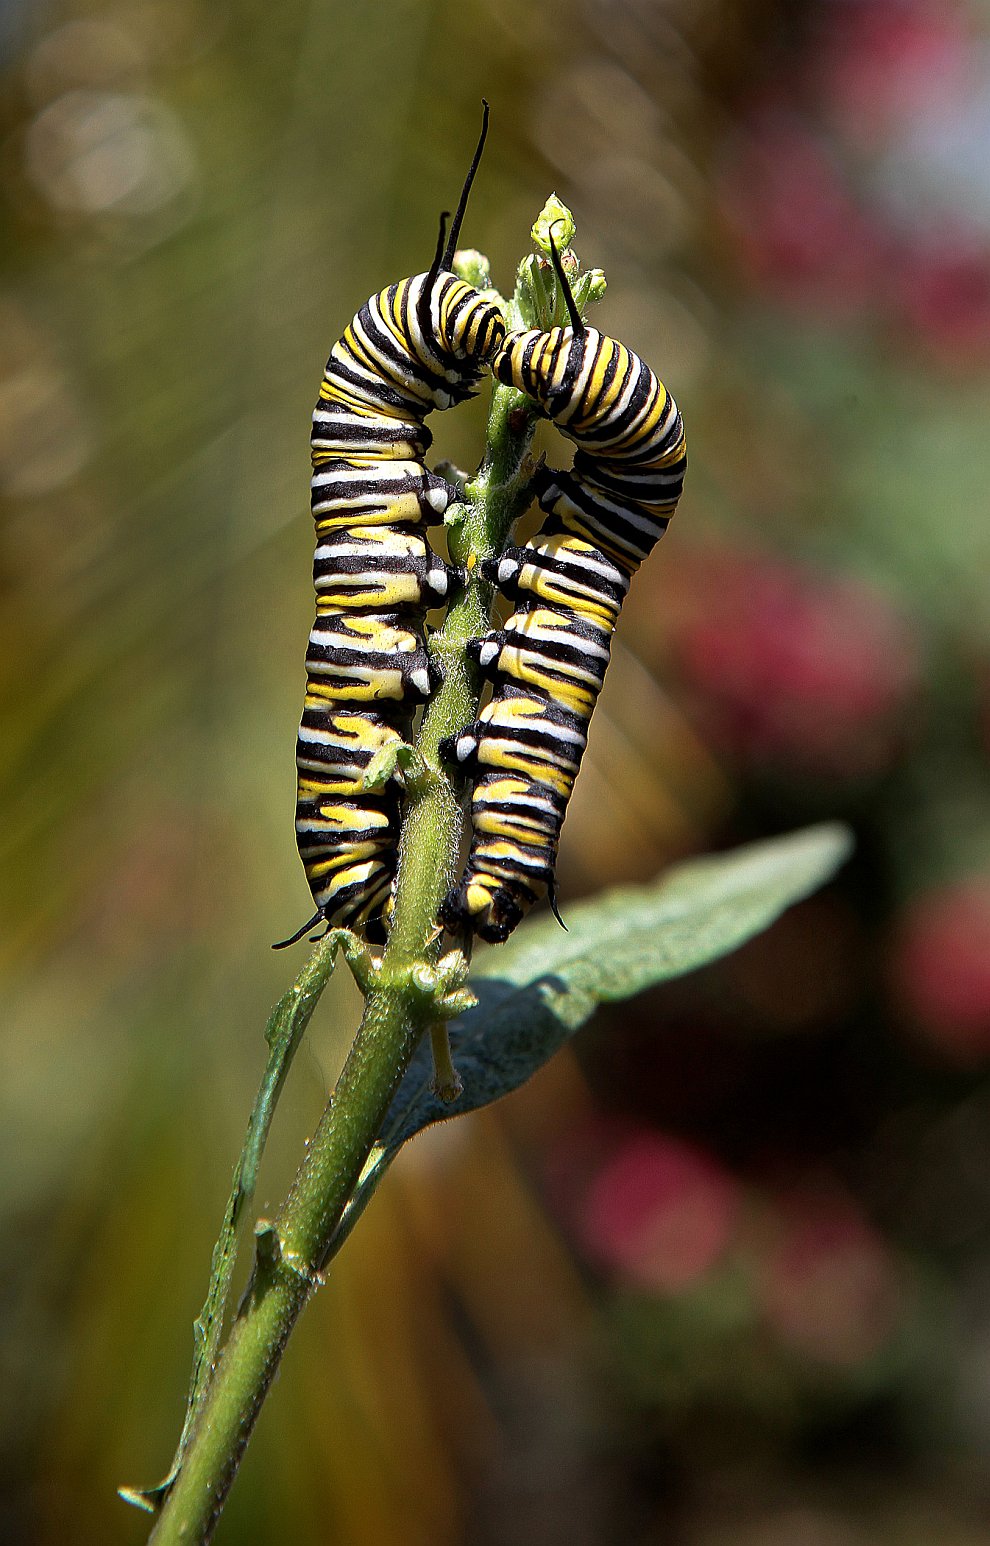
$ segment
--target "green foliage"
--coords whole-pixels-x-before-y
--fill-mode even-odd
[[[518,268],[513,306],[524,326],[545,329],[558,325],[566,326],[569,319],[564,297],[560,293],[550,260],[552,234],[579,313],[602,299],[606,290],[605,272],[597,268],[582,273],[578,257],[569,247],[577,229],[571,211],[553,193],[547,201],[531,230],[531,235],[538,252],[523,259]]]
[[[845,828],[828,825],[683,866],[649,887],[619,889],[573,908],[566,932],[549,918],[524,927],[510,944],[486,958],[471,995],[465,988],[466,963],[458,951],[442,958],[437,909],[458,861],[461,821],[457,794],[438,756],[440,741],[466,724],[477,710],[477,684],[468,666],[466,644],[490,626],[492,595],[479,561],[501,552],[528,500],[536,406],[510,387],[495,386],[489,419],[487,454],[477,474],[465,483],[463,519],[448,525],[451,554],[472,576],[430,642],[445,670],[419,731],[416,751],[404,757],[406,809],[393,919],[383,956],[373,959],[347,931],[330,931],[275,1009],[266,1032],[270,1053],[214,1254],[207,1301],[195,1326],[194,1364],[186,1417],[175,1460],[166,1480],[152,1490],[121,1490],[126,1500],[161,1515],[153,1536],[160,1542],[208,1539],[295,1320],[402,1145],[424,1126],[482,1107],[521,1086],[589,1018],[599,1004],[621,1000],[718,958],[771,923],[783,909],[825,881],[848,856],[851,841]],[[221,1340],[236,1254],[238,1224],[254,1191],[261,1156],[286,1072],[342,947],[366,1000],[364,1014],[342,1074],[291,1192],[273,1218],[256,1224],[254,1271],[223,1350]],[[564,299],[545,256],[529,256],[519,267],[514,301],[506,309],[508,326],[566,322]],[[581,276],[578,258],[566,245],[575,234],[570,213],[554,197],[533,228],[537,245],[547,244],[550,228],[579,308],[602,295],[605,277],[595,269]],[[479,281],[491,277],[480,253],[461,257]],[[382,762],[373,775],[382,778],[393,766]],[[448,1018],[452,1063],[443,1029]]]
[[[192,1372],[184,1422],[173,1463],[162,1482],[148,1489],[121,1487],[118,1492],[125,1501],[154,1514],[177,1475],[221,1345],[224,1321],[237,1254],[239,1223],[254,1194],[258,1172],[277,1103],[294,1056],[335,965],[338,949],[342,947],[357,976],[366,963],[366,952],[349,930],[337,929],[324,934],[293,986],[281,997],[273,1009],[264,1033],[270,1052],[247,1127],[244,1146],[234,1171],[231,1191],[212,1258],[210,1281],[206,1299],[193,1327],[194,1349]]]
[[[339,1230],[338,1249],[402,1145],[426,1126],[489,1104],[524,1084],[591,1016],[599,1004],[620,1001],[718,959],[770,925],[785,909],[826,882],[849,856],[853,839],[844,825],[830,822],[729,853],[696,859],[665,874],[650,886],[618,888],[570,909],[566,933],[551,916],[523,926],[507,945],[491,952],[473,985],[480,1002],[450,1028],[451,1049],[464,1089],[457,1101],[446,1103],[432,1091],[429,1047],[421,1045],[413,1059]]]

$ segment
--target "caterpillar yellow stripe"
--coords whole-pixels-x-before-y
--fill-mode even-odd
[[[499,310],[450,271],[459,226],[485,141],[487,105],[482,133],[448,239],[443,221],[431,270],[391,285],[365,302],[330,352],[313,417],[311,503],[316,529],[314,572],[317,607],[306,658],[307,688],[297,743],[296,841],[318,913],[293,939],[323,919],[330,925],[362,926],[370,938],[380,938],[398,859],[401,793],[393,780],[380,790],[365,788],[369,765],[378,754],[409,739],[416,710],[436,683],[425,645],[425,611],[447,600],[452,573],[427,542],[426,528],[440,519],[456,495],[452,486],[426,468],[424,458],[432,440],[425,417],[469,398],[506,332]]]
[[[640,357],[618,341],[582,324],[554,249],[555,269],[571,314],[571,327],[508,333],[491,364],[496,378],[528,394],[577,448],[570,473],[541,468],[533,482],[546,521],[525,547],[511,547],[483,570],[517,606],[506,624],[468,646],[478,664],[493,683],[492,698],[475,723],[443,744],[446,755],[472,775],[472,840],[465,873],[443,902],[439,919],[454,934],[473,933],[490,942],[504,941],[535,902],[552,890],[560,830],[587,739],[588,726],[608,665],[611,638],[632,576],[665,531],[681,493],[687,461],[683,421],[672,396]]]

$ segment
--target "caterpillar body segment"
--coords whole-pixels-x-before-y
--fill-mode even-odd
[[[384,765],[399,770],[417,709],[436,687],[439,674],[426,648],[426,612],[446,602],[460,574],[435,555],[425,535],[458,496],[456,490],[423,463],[432,442],[425,418],[471,397],[506,333],[500,310],[451,271],[457,236],[487,132],[487,105],[483,129],[448,237],[444,215],[431,269],[386,287],[363,304],[329,354],[313,416],[311,504],[316,530],[314,569],[316,613],[306,656],[307,688],[297,743],[296,841],[317,910],[313,923],[365,928],[369,938],[380,938],[398,862],[401,796],[397,781],[379,776]]]
[[[531,906],[552,889],[559,835],[608,662],[611,638],[633,574],[665,531],[680,495],[687,462],[682,419],[672,396],[642,359],[621,343],[581,324],[554,250],[557,278],[570,302],[572,327],[508,334],[491,365],[497,379],[528,394],[577,448],[570,472],[539,468],[533,485],[546,519],[537,536],[484,565],[484,575],[518,606],[504,627],[473,643],[472,654],[493,683],[492,699],[474,724],[446,744],[450,759],[473,774],[471,847],[464,876],[444,899],[439,918],[452,933],[473,933],[492,943],[504,940]]]
[[[452,274],[421,274],[390,287],[366,302],[330,355],[312,421],[312,506],[317,538],[314,567],[317,613],[306,656],[307,692],[298,743],[297,843],[318,912],[331,925],[374,927],[388,900],[397,865],[400,813],[398,787],[368,790],[364,781],[371,756],[388,742],[408,742],[416,710],[436,686],[437,674],[425,648],[425,612],[448,599],[456,574],[433,552],[425,534],[456,497],[456,491],[421,462],[432,440],[424,422],[428,412],[461,401],[473,391],[505,328],[498,310]],[[324,736],[314,756],[315,733]]]

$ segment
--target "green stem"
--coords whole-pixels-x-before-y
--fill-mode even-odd
[[[417,746],[428,770],[409,798],[401,848],[394,917],[380,971],[367,996],[364,1015],[339,1080],[291,1190],[273,1222],[260,1231],[253,1274],[203,1403],[178,1475],[166,1498],[151,1538],[158,1546],[201,1546],[211,1538],[224,1501],[296,1319],[319,1283],[335,1231],[413,1052],[434,1016],[433,1004],[414,979],[415,968],[433,963],[438,956],[437,910],[457,868],[462,817],[458,796],[437,755],[439,742],[474,719],[478,692],[464,644],[489,628],[492,591],[477,573],[477,561],[501,552],[510,529],[525,502],[524,462],[533,436],[533,406],[512,388],[494,387],[485,462],[467,490],[470,501],[462,526],[451,530],[451,556],[471,567],[472,578],[431,643],[445,676],[425,715]]]

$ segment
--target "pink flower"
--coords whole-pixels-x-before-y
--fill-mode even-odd
[[[943,362],[952,365],[981,363],[990,356],[990,251],[984,241],[943,236],[938,244],[923,245],[905,257],[900,284],[900,297],[906,322]]]
[[[961,10],[940,0],[859,0],[855,3],[830,8],[813,66],[832,114],[845,130],[864,147],[873,147],[876,141],[939,109],[940,104],[957,99],[965,89],[971,44]]]
[[[580,1239],[590,1256],[635,1288],[670,1293],[683,1291],[717,1264],[733,1237],[739,1206],[738,1185],[707,1152],[662,1133],[645,1130],[629,1136],[604,1163],[588,1189],[577,1222]]]
[[[875,292],[878,273],[885,264],[886,238],[852,197],[828,144],[795,113],[776,104],[757,114],[736,146],[733,162],[723,180],[722,207],[733,230],[738,254],[756,282],[771,288],[777,298],[789,296],[803,306],[816,305],[828,311],[855,309],[869,302]]]
[[[891,968],[895,992],[911,1019],[939,1049],[961,1063],[979,1062],[990,1056],[990,876],[981,875],[918,896],[902,915],[892,953]]]
[[[907,623],[882,593],[853,577],[821,574],[773,559],[725,553],[707,555],[680,575],[688,600],[672,621],[674,655],[684,680],[699,700],[701,716],[715,741],[745,761],[825,778],[874,776],[895,760],[907,733],[907,710],[916,698],[919,681],[918,650]]]
[[[795,1352],[821,1364],[842,1368],[854,1367],[878,1352],[896,1328],[903,1295],[895,1265],[880,1236],[860,1213],[851,1199],[830,1193],[823,1196],[812,1193],[787,1197],[772,1225],[772,1241],[758,1272],[758,1292],[766,1319],[780,1341]]]

